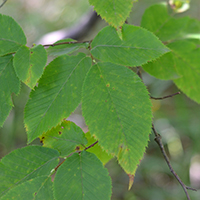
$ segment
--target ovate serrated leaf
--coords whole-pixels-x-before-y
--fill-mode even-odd
[[[98,158],[103,164],[104,165],[110,160],[114,157],[113,156],[104,151],[98,143],[93,146],[93,147],[88,149],[87,151],[95,154]],[[88,141],[87,147],[88,146],[89,146],[95,143],[97,141],[94,137],[90,136],[92,135],[88,132],[85,134]]]
[[[98,63],[92,67],[88,74],[83,87],[82,109],[85,120],[91,134],[97,138],[101,147],[109,153],[115,154],[118,158],[120,164],[126,172],[126,173],[131,174],[135,173],[139,160],[142,158],[146,148],[151,130],[152,115],[151,110],[151,103],[145,86],[137,75],[129,69],[122,66],[110,63]]]
[[[0,197],[5,194],[9,190],[26,181],[36,177],[46,175],[50,175],[52,169],[55,168],[58,163],[59,159],[59,152],[55,150],[39,146],[28,146],[21,149],[18,149],[5,156],[1,161],[0,164]]]
[[[98,34],[94,39],[91,45],[92,49],[91,52],[93,56],[101,60],[101,61],[110,62],[127,66],[139,66],[157,58],[170,50],[159,41],[157,37],[150,32],[144,29],[143,28],[125,24],[122,28],[122,41],[119,37],[115,28],[109,26],[104,28],[103,30],[98,33]]]
[[[31,179],[17,186],[9,191],[6,195],[1,198],[1,200],[7,200],[11,199],[20,200],[25,200],[30,199],[39,200],[43,199],[54,200],[53,194],[51,177],[43,176],[39,177],[37,177],[33,179]]]
[[[86,140],[85,135],[81,128],[72,122],[64,120],[61,124],[54,128],[53,128],[40,136],[40,140],[42,141],[44,145],[43,146],[52,148],[57,150],[60,152],[61,156],[66,156],[72,152],[75,151],[76,146],[80,145],[84,147],[87,143],[87,138]]]
[[[108,22],[108,23],[117,28],[123,25],[129,15],[130,12],[133,4],[133,0],[94,0],[89,0],[89,3],[94,6],[94,8],[100,16]]]
[[[5,55],[9,53],[13,53],[17,51],[20,47],[21,46],[26,44],[26,38],[21,28],[14,19],[8,16],[0,14],[0,56]]]
[[[66,199],[73,200],[89,200],[93,199],[98,200],[110,200],[111,196],[111,180],[108,174],[108,172],[94,154],[84,151],[79,154],[75,154],[70,157],[61,165],[57,171],[54,182],[54,191],[55,191],[54,195],[56,200]]]
[[[91,66],[91,59],[84,54],[82,52],[76,56],[61,56],[52,61],[46,68],[42,77],[39,81],[39,86],[35,88],[35,91],[31,91],[30,98],[25,108],[25,125],[28,135],[28,142],[30,142],[39,136],[43,133],[58,125],[63,119],[68,117],[75,109],[79,104],[81,100],[82,87],[86,74]]]
[[[47,50],[48,55],[53,56],[57,56],[65,54],[69,54],[79,49],[80,48],[87,48],[89,46],[88,42],[80,43],[74,43],[72,42],[76,42],[75,40],[68,38],[69,39],[60,40],[53,44],[63,43],[62,45],[60,45],[50,46]],[[69,44],[63,44],[66,43],[67,43]],[[71,41],[72,43],[70,43]]]
[[[33,89],[37,82],[41,76],[43,72],[47,59],[47,54],[43,46],[41,45],[37,45],[39,46],[35,46],[29,49],[28,47],[24,46],[21,47],[16,53],[14,57],[14,62],[13,60],[15,70],[19,78],[27,85],[31,88]]]
[[[13,105],[11,97],[12,92],[13,93],[18,94],[20,90],[20,82],[16,75],[16,74],[13,67],[13,56],[11,55],[6,56],[0,57],[0,126],[2,126],[8,115]]]
[[[175,84],[189,97],[198,103],[200,103],[200,93],[199,95],[200,87],[199,81],[200,73],[200,49],[195,47],[197,46],[194,43],[186,41],[178,41],[170,44],[170,48],[172,49],[174,60],[176,67],[177,71],[181,78],[174,80]]]

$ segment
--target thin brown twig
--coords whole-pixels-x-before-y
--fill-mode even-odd
[[[162,97],[157,98],[155,97],[150,96],[151,99],[157,100],[161,100],[172,97],[176,95],[181,94],[181,92],[176,92],[176,93]]]
[[[51,46],[52,47],[60,45],[68,44],[72,44],[85,43],[90,43],[90,41],[70,41],[68,42],[62,42],[58,43],[50,44],[43,45],[43,47],[50,47]]]
[[[83,150],[78,150],[69,154],[66,158],[68,158],[74,154],[75,153],[82,153],[80,152],[85,151],[90,148],[94,146],[99,142],[97,141],[95,142],[89,146],[87,147]],[[54,168],[54,172],[57,171],[58,168],[63,164],[66,159],[65,159]]]
[[[89,146],[84,149],[85,150],[86,150],[92,147],[98,143],[98,141],[95,142]]]
[[[195,191],[197,191],[197,190],[186,186],[180,178],[176,173],[172,167],[172,166],[166,153],[162,142],[161,135],[157,133],[157,131],[155,129],[154,124],[152,124],[152,129],[154,133],[155,137],[155,141],[156,141],[161,151],[168,166],[171,172],[180,184],[182,187],[186,195],[188,200],[191,200],[188,193],[187,189]]]
[[[2,4],[1,3],[0,8],[4,7],[3,6],[7,1],[8,0],[4,0]]]

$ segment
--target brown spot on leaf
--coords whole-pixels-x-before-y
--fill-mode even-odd
[[[80,150],[80,147],[78,145],[75,149],[76,151]]]
[[[63,134],[61,133],[63,132],[59,131],[59,135]]]

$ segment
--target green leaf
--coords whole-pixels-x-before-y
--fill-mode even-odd
[[[117,28],[123,25],[129,15],[130,12],[133,5],[133,0],[100,0],[102,1],[96,0],[89,0],[89,3],[94,6],[94,8],[98,14],[110,24],[115,27]]]
[[[52,149],[46,148],[39,146],[28,146],[21,149],[18,149],[5,156],[1,161],[0,164],[0,196],[4,195],[9,190],[26,181],[36,177],[46,175],[50,175],[52,169],[55,168],[58,163],[59,159],[59,155],[58,151]]]
[[[57,150],[60,152],[61,156],[66,156],[70,153],[73,152],[78,145],[82,145],[83,147],[87,144],[87,140],[85,137],[85,135],[81,128],[72,122],[64,120],[61,124],[51,130],[44,133],[40,136],[40,138],[44,145],[43,146],[52,148]]]
[[[58,168],[55,178],[54,183],[54,194],[56,200],[66,199],[71,200],[89,200],[93,199],[98,200],[110,200],[111,196],[111,180],[108,174],[108,172],[94,154],[84,151],[79,154],[75,152],[71,157],[67,158],[65,162]],[[65,181],[65,184],[62,182]]]
[[[188,23],[184,30],[183,39],[187,39],[187,40],[195,42],[196,44],[200,44],[200,21],[195,19],[189,19]]]
[[[31,179],[17,186],[9,191],[6,195],[1,198],[1,200],[8,200],[12,199],[19,200],[25,200],[30,199],[39,200],[43,199],[54,200],[53,194],[51,177],[43,176],[39,177],[37,177],[33,179]]]
[[[183,17],[185,18],[180,18],[176,19],[174,18],[170,19],[166,22],[165,23],[160,30],[156,32],[156,34],[162,42],[163,41],[168,41],[175,40],[183,38],[185,34],[184,31],[185,30],[190,19],[188,18],[190,17]]]
[[[6,56],[0,57],[0,125],[1,127],[9,114],[10,110],[12,109],[13,103],[11,97],[12,93],[18,94],[20,90],[20,82],[18,78],[15,73],[13,66],[13,57],[12,55],[8,55]]]
[[[13,53],[17,51],[21,46],[26,44],[26,38],[21,28],[14,19],[8,16],[0,14],[0,25],[1,23],[0,30],[0,56],[5,55],[9,53]]]
[[[128,174],[134,174],[140,159],[142,158],[146,148],[151,130],[152,117],[151,108],[151,103],[149,99],[148,92],[145,86],[137,75],[132,71],[122,66],[110,63],[98,63],[92,67],[88,74],[83,87],[82,108],[85,120],[91,134],[95,136],[99,141],[99,145],[107,152],[118,156],[119,163]]]
[[[175,62],[174,64],[173,53],[171,52],[169,52],[158,59],[142,66],[143,69],[147,72],[153,76],[157,77],[155,78],[166,80],[179,78],[180,77],[177,73],[176,68]]]
[[[198,91],[200,90],[199,84],[200,68],[200,50],[195,43],[187,41],[178,41],[168,44],[168,47],[172,50],[170,53],[166,54],[156,61],[143,66],[143,69],[152,75],[160,79],[173,79],[174,82],[177,86],[181,90],[190,98],[197,102],[198,103],[200,103],[200,96]]]
[[[173,40],[188,39],[199,39],[200,37],[199,30],[200,32],[200,22],[197,20],[192,19],[187,16],[186,17],[178,18],[174,18],[169,15],[168,12],[167,4],[165,3],[160,3],[162,4],[157,4],[152,6],[147,9],[146,10],[142,18],[141,25],[143,27],[154,33],[157,37],[158,36],[161,41],[170,42]]]
[[[122,28],[122,41],[119,37],[115,28],[109,26],[100,31],[91,44],[92,48],[91,52],[93,56],[103,61],[110,62],[127,66],[139,66],[157,58],[170,50],[159,41],[157,37],[150,32],[144,29],[143,28],[125,24]]]
[[[200,103],[200,93],[199,95],[200,87],[199,81],[200,73],[200,49],[196,47],[194,43],[186,41],[178,41],[170,44],[170,48],[172,49],[174,60],[178,74],[182,77],[181,78],[174,80],[175,84],[189,97],[198,103]]]
[[[113,156],[104,151],[98,143],[96,144],[91,148],[90,147],[87,151],[95,154],[98,158],[103,164],[104,165],[110,160],[114,157]],[[85,135],[88,141],[87,147],[88,146],[89,146],[95,143],[97,140],[93,137],[91,135],[88,131]]]
[[[168,21],[171,17],[168,15],[167,6],[166,8],[166,3],[159,3],[161,4],[157,4],[153,5],[146,9],[142,17],[141,26],[147,29],[155,34],[157,34],[163,26],[164,24],[168,22]]]
[[[68,117],[75,109],[79,104],[81,100],[82,87],[86,74],[91,66],[91,59],[84,54],[82,52],[76,56],[61,56],[52,61],[46,68],[42,77],[39,81],[39,86],[35,88],[35,91],[31,91],[30,98],[25,108],[25,126],[28,133],[28,142],[30,142],[39,136],[43,133],[58,125],[63,119]]]
[[[166,41],[170,44],[166,45],[172,50],[170,53],[166,54],[156,61],[143,66],[143,67],[147,72],[156,77],[162,79],[174,79],[175,84],[189,97],[200,104],[200,96],[198,91],[200,90],[199,84],[198,82],[200,73],[199,69],[200,57],[199,59],[200,51],[197,45],[200,44],[199,40],[200,38],[200,22],[194,19],[187,17],[175,19],[168,15],[167,10],[167,4],[157,4],[159,5],[154,5],[147,9],[144,14],[142,20],[141,25],[146,28],[155,33],[162,41]]]
[[[166,54],[156,61],[143,66],[144,70],[151,74],[152,75],[160,79],[175,79],[172,81],[174,81],[178,88],[184,92],[188,97],[192,99],[198,103],[200,103],[200,96],[198,91],[200,90],[199,84],[200,68],[200,56],[199,58],[200,53],[200,49],[198,48],[197,47],[195,43],[187,41],[178,41],[168,44],[168,47],[172,50],[170,53]]]
[[[47,59],[47,55],[45,50],[43,46],[41,45],[37,45],[39,46],[35,46],[29,49],[28,47],[24,46],[21,47],[16,53],[14,57],[14,62],[13,60],[14,67],[18,77],[27,85],[31,88],[33,89],[36,84],[38,80],[41,76],[43,72]]]
[[[53,56],[59,56],[65,54],[69,54],[81,48],[86,48],[90,45],[89,44],[88,42],[82,43],[73,43],[74,42],[75,42],[77,41],[69,38],[68,39],[60,40],[53,44],[63,43],[67,43],[69,44],[64,44],[60,45],[50,46],[47,50],[48,55]],[[71,44],[70,42],[71,42],[72,42]]]

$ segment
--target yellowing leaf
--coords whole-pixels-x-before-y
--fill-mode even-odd
[[[113,156],[109,154],[104,150],[101,147],[98,143],[96,144],[91,148],[90,147],[87,151],[95,154],[98,158],[103,164],[104,165],[110,160],[114,157]],[[86,137],[88,141],[87,147],[88,146],[92,144],[96,141],[97,141],[94,137],[93,138],[89,132],[87,134],[86,132]]]
[[[42,142],[44,147],[47,147],[55,149],[59,151],[61,155],[62,156],[66,156],[72,152],[75,151],[76,146],[81,145],[83,148],[87,143],[87,139],[86,141],[85,135],[82,130],[82,129],[72,122],[64,120],[63,122],[54,128],[53,128],[45,133],[43,133],[40,137],[41,142]]]

